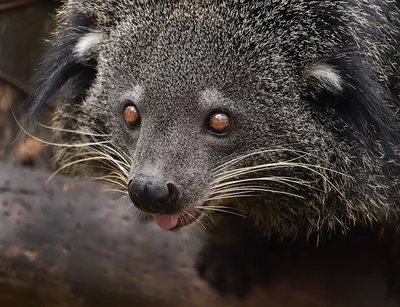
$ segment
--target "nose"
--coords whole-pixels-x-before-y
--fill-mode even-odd
[[[144,212],[154,213],[174,214],[177,210],[177,204],[179,197],[179,191],[176,185],[172,182],[167,182],[161,179],[152,177],[142,177],[130,181],[128,187],[129,195],[134,205]]]

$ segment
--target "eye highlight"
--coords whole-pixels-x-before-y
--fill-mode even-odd
[[[135,126],[139,123],[140,119],[140,115],[138,109],[132,104],[130,104],[125,107],[123,115],[124,115],[124,119],[126,123],[128,126],[133,127]]]
[[[231,126],[231,120],[230,116],[226,113],[222,112],[214,112],[210,114],[208,121],[208,129],[212,132],[216,134],[226,134],[229,130]]]

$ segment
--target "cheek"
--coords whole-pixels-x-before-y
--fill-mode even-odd
[[[260,113],[252,113],[248,114],[244,114],[235,118],[231,131],[228,135],[220,138],[216,138],[213,142],[212,147],[215,153],[219,152],[224,155],[234,155],[236,154],[258,146],[265,146],[268,144],[268,140],[271,136],[271,128],[268,121],[266,121],[266,117]]]
[[[299,138],[307,137],[310,131],[310,127],[314,126],[315,121],[312,117],[312,114],[305,104],[301,104],[298,99],[297,102],[285,101],[278,102],[278,101],[273,102],[269,105],[263,105],[257,108],[250,108],[245,111],[247,111],[238,122],[237,130],[235,129],[234,141],[242,146],[247,146],[265,148],[271,148],[279,146],[284,146],[290,143],[299,141]]]
[[[175,167],[174,176],[177,178],[176,181],[181,190],[182,194],[182,199],[184,203],[190,204],[196,201],[205,197],[208,193],[210,187],[210,183],[212,179],[212,160],[209,156],[208,158],[187,161],[179,166]]]

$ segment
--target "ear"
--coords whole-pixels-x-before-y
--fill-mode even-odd
[[[88,16],[82,13],[70,13],[67,20],[61,20],[61,27],[56,34],[51,46],[34,72],[30,86],[33,90],[33,94],[28,98],[30,107],[27,120],[28,125],[32,124],[39,110],[46,105],[53,96],[69,81],[73,82],[72,87],[76,93],[71,103],[76,103],[82,100],[95,77],[96,73],[97,58],[100,45],[102,41],[102,34],[95,27],[93,20]]]
[[[374,141],[378,137],[380,140],[398,143],[400,134],[400,123],[396,116],[395,111],[400,105],[399,99],[392,94],[388,88],[378,81],[376,72],[355,55],[342,55],[326,61],[315,63],[307,67],[304,73],[306,84],[307,98],[312,100],[316,105],[324,111],[332,113],[349,127],[351,127],[364,136],[365,140]]]
[[[323,94],[324,92],[328,94],[338,96],[343,93],[344,87],[344,81],[341,72],[338,68],[328,63],[318,62],[319,63],[314,63],[308,67],[306,69],[304,74],[308,84],[311,87],[310,94],[313,98],[317,100],[319,95]]]

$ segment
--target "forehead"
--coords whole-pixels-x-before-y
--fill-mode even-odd
[[[233,101],[248,100],[263,96],[255,91],[279,91],[290,87],[282,85],[290,78],[293,68],[270,35],[266,38],[259,32],[266,29],[259,29],[260,24],[252,21],[243,22],[245,14],[251,14],[245,10],[229,10],[221,5],[213,5],[208,2],[194,1],[186,5],[186,1],[181,1],[173,5],[185,7],[169,7],[165,9],[159,6],[131,14],[109,32],[100,55],[99,70],[106,80],[111,80],[116,91],[123,92],[137,85],[143,86],[145,96],[148,100],[163,103],[185,104],[197,102],[204,92],[216,90]]]
[[[148,11],[146,16],[129,16],[110,33],[104,50],[105,64],[110,64],[107,69],[119,75],[124,75],[129,67],[130,75],[126,78],[135,79],[135,83],[147,84],[145,88],[163,86],[157,90],[169,90],[177,85],[200,88],[223,87],[226,81],[234,78],[248,71],[248,69],[241,70],[240,66],[247,68],[249,64],[246,60],[248,53],[240,50],[245,44],[240,43],[244,34],[238,36],[238,26],[225,16],[221,16],[222,12],[213,6],[188,5],[184,8],[161,11],[158,7]]]
[[[155,96],[151,88],[146,88],[146,85],[135,85],[132,89],[123,93],[120,100],[128,99],[132,101],[142,108],[151,110],[154,114],[155,109],[161,112],[164,112],[168,109],[175,112],[177,108],[182,112],[201,111],[206,112],[216,108],[224,109],[225,108],[230,108],[235,104],[233,100],[222,92],[215,88],[208,88],[197,91],[193,91],[189,94],[184,96],[177,96],[173,97],[173,95],[161,97],[158,97],[162,99],[155,100]],[[186,107],[182,109],[182,103]]]

